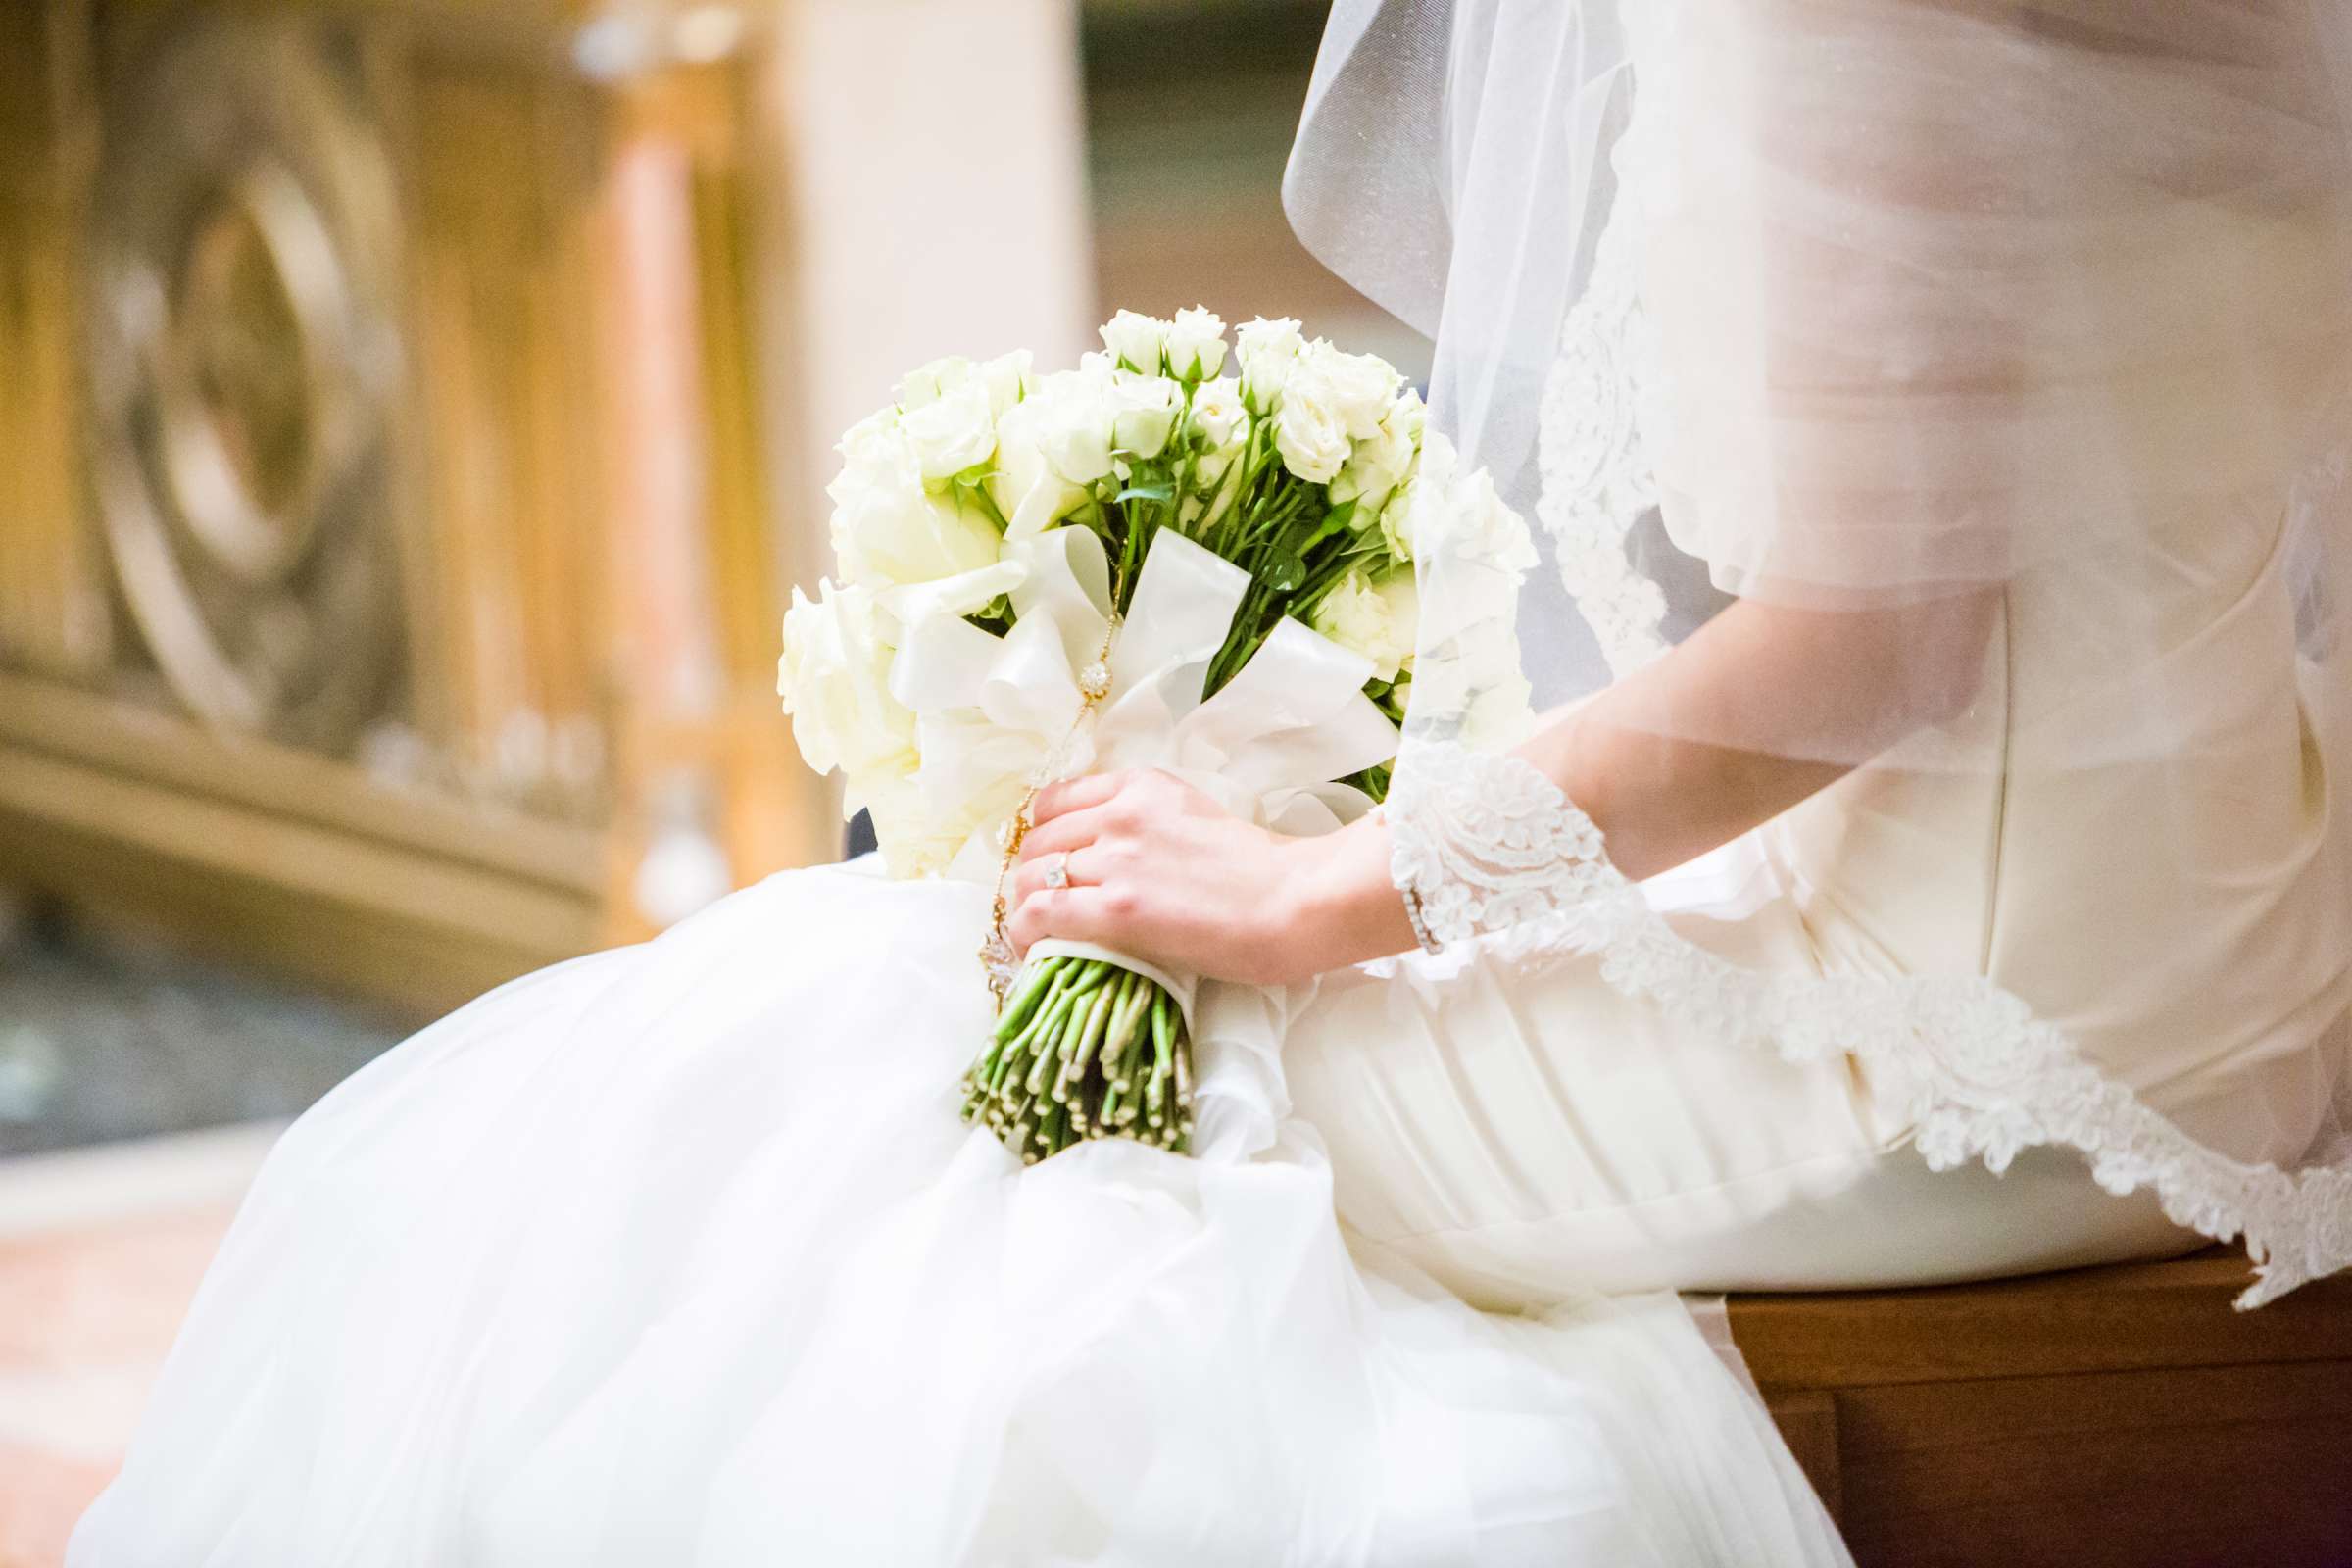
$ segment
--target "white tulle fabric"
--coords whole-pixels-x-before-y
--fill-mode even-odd
[[[74,1538],[73,1568],[361,1568],[365,1565],[1121,1564],[1804,1565],[1846,1559],[1761,1410],[1701,1343],[1672,1299],[1566,1302],[1543,1319],[1484,1316],[1398,1268],[1359,1272],[1332,1215],[1331,1171],[1313,1131],[1291,1117],[1279,1059],[1282,997],[1211,985],[1202,994],[1198,1158],[1105,1142],[1026,1170],[988,1134],[958,1124],[953,1085],[987,1018],[971,956],[985,917],[982,891],[954,883],[899,883],[854,868],[787,874],[736,896],[655,941],[530,976],[455,1014],[352,1080],[297,1124],[270,1159],[197,1300],[125,1469]]]
[[[2128,964],[2084,942],[2080,972],[2130,991],[2170,963],[2184,990],[2232,978],[2218,927],[2310,1013],[2243,1054],[2309,1053],[2308,1099],[2346,1095],[2341,1023],[2352,908],[2352,780],[2351,517],[2341,496],[2352,380],[2352,14],[2312,0],[1924,6],[1905,0],[1595,0],[1554,4],[1353,2],[1340,5],[1286,190],[1303,236],[1346,277],[1440,338],[1432,416],[1541,519],[1546,566],[1503,593],[1491,559],[1431,516],[1417,538],[1426,624],[1392,801],[1396,873],[1444,939],[1494,941],[1524,956],[1600,952],[1608,982],[1734,1048],[1852,1056],[1914,1114],[1914,1146],[1937,1168],[2048,1143],[2081,1150],[2110,1192],[2154,1188],[2177,1223],[2245,1245],[2262,1267],[2247,1307],[2352,1263],[2352,1170],[2327,1136],[2234,1158],[2151,1109],[2129,1025],[2101,1034],[2097,1060],[2047,1014],[2035,963],[2003,961],[1998,937],[2047,913],[2055,953],[2074,943],[2051,896],[2134,857],[2167,869],[2118,884],[2106,920],[2142,941]],[[1483,746],[1472,715],[1525,669],[1544,705],[1639,670],[1671,648],[1696,562],[1719,591],[1815,611],[1884,608],[1965,590],[2002,595],[2003,634],[1971,719],[1918,734],[1889,756],[1834,756],[1858,771],[1801,813],[1796,873],[1816,886],[1811,911],[1887,961],[1806,977],[1738,971],[1681,940],[1611,868],[1590,821],[1538,772]],[[1988,902],[1984,944],[1912,955],[1873,917],[1899,865],[1847,863],[1872,831],[1910,836],[1913,877],[2025,890]],[[2147,1055],[2190,1055],[2191,1008],[2142,1007]],[[1985,817],[1919,807],[1968,792],[1994,804]],[[1688,714],[1657,713],[1660,731],[1709,741]],[[2068,1000],[2065,1017],[2107,1021],[2127,1010]],[[1524,659],[1510,660],[1492,616],[1513,616]]]

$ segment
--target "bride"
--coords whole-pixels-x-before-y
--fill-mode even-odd
[[[2259,1264],[2248,1306],[2352,1261],[2352,1168],[2334,1146],[2352,983],[2345,419],[2352,362],[2352,27],[2324,0],[1349,0],[1337,6],[1287,188],[1299,230],[1345,276],[1439,339],[1433,416],[1540,517],[1546,561],[1514,595],[1510,564],[1458,540],[1421,554],[1423,642],[1395,787],[1382,813],[1321,840],[1272,838],[1158,774],[1073,779],[1042,799],[1016,884],[1015,939],[1089,938],[1203,974],[1197,1157],[1097,1143],[1028,1169],[957,1118],[956,1080],[988,1019],[976,965],[986,890],[844,866],[773,877],[642,947],[564,963],[485,997],[358,1074],[283,1138],[197,1299],[124,1471],[74,1539],[76,1568],[202,1564],[1840,1563],[1844,1550],[1761,1412],[1671,1293],[1920,1283],[2155,1256],[2240,1235]],[[1534,698],[1567,705],[1484,752]]]

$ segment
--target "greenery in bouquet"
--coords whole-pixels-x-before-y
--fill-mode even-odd
[[[846,809],[868,809],[893,875],[967,872],[1017,854],[1030,796],[1055,764],[1050,736],[993,748],[994,771],[956,770],[952,789],[925,767],[926,751],[967,718],[910,708],[893,684],[893,662],[920,616],[948,613],[1001,637],[1015,623],[1014,547],[1059,527],[1091,530],[1109,563],[1113,627],[1128,609],[1154,538],[1172,530],[1242,568],[1249,583],[1202,685],[1211,696],[1248,665],[1286,615],[1370,662],[1366,696],[1399,721],[1410,686],[1417,612],[1407,527],[1425,447],[1421,400],[1386,362],[1303,337],[1296,320],[1256,320],[1239,327],[1230,353],[1221,319],[1198,309],[1167,321],[1121,311],[1076,370],[1037,376],[1026,353],[982,363],[942,360],[906,378],[895,401],[844,437],[832,530],[843,579],[796,601],[786,623],[780,688],[808,761],[844,774]],[[1099,958],[1060,956],[1031,962],[1002,999],[996,1030],[965,1078],[965,1110],[1032,1160],[1091,1137],[1129,1136],[1182,1151],[1191,1132],[1191,1053],[1183,1012],[1158,983]],[[1382,765],[1346,780],[1377,802],[1388,782]]]

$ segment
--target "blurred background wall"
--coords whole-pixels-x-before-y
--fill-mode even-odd
[[[822,573],[831,440],[924,358],[1024,345],[1066,365],[1113,304],[1157,312],[1204,301],[1234,318],[1287,313],[1411,362],[1417,346],[1308,262],[1282,222],[1277,185],[1324,10],[1299,0],[14,0],[0,11],[0,887],[28,905],[430,1013],[539,962],[658,929],[732,885],[838,851],[826,792],[799,767],[771,695],[776,618],[788,585]]]
[[[0,1568],[57,1563],[71,1521],[111,1472],[194,1283],[275,1127],[427,1017],[529,967],[656,931],[738,884],[842,852],[836,801],[800,763],[772,691],[781,604],[829,566],[824,494],[835,437],[924,359],[1032,347],[1045,367],[1070,364],[1113,307],[1283,316],[1419,370],[1425,348],[1311,264],[1283,223],[1277,184],[1325,14],[1306,0],[0,0]]]

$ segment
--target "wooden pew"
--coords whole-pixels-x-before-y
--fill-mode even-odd
[[[2250,1315],[2230,1304],[2249,1279],[2243,1255],[2215,1250],[2185,1259],[1926,1290],[1734,1297],[1728,1305],[1734,1335],[1792,1449],[1842,1527],[1862,1568],[2348,1568],[2352,1563],[2352,1276],[2321,1282]]]

